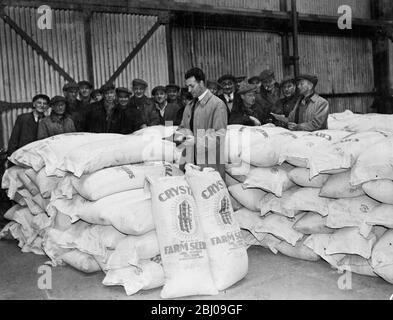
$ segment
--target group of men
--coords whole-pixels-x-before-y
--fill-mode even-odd
[[[218,141],[217,138],[224,136],[228,124],[239,124],[256,126],[271,123],[293,130],[313,131],[327,128],[327,120],[329,112],[329,103],[314,91],[318,81],[317,77],[310,75],[302,75],[296,78],[287,77],[279,84],[275,79],[274,71],[264,70],[261,74],[242,81],[230,74],[223,75],[216,81],[207,81],[204,72],[198,68],[192,68],[185,73],[185,87],[181,88],[175,84],[154,87],[151,93],[152,98],[147,97],[146,92],[148,85],[143,79],[132,80],[132,91],[123,87],[115,88],[114,84],[105,84],[98,90],[93,90],[93,86],[87,81],[65,84],[63,88],[63,96],[56,96],[51,99],[42,93],[33,97],[33,112],[18,116],[8,146],[9,155],[17,149],[33,141],[68,132],[116,133],[129,134],[146,126],[163,125],[175,125],[180,126],[176,138],[178,143],[186,143],[191,140],[193,145],[198,145],[198,141]],[[197,137],[197,130],[202,130],[202,137]],[[210,162],[221,163],[218,157]],[[219,148],[219,141],[214,143]],[[195,156],[193,162],[198,162]]]

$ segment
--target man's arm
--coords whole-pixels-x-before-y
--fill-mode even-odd
[[[12,153],[18,149],[19,142],[20,138],[21,130],[23,126],[21,122],[22,122],[20,115],[19,117],[17,117],[14,127],[13,127],[11,135],[8,143],[8,147],[7,152],[8,156],[11,156]]]
[[[316,111],[311,121],[306,122],[298,124],[297,126],[297,130],[302,131],[313,131],[320,130],[324,122],[326,122],[329,114],[329,104],[326,100],[324,101],[323,101],[317,106]]]
[[[46,125],[44,121],[40,120],[42,121],[39,121],[38,127],[37,140],[45,139],[45,138],[49,137],[49,133]]]

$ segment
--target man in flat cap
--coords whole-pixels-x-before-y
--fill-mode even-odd
[[[146,126],[143,121],[141,112],[135,105],[130,103],[130,98],[132,94],[131,91],[124,87],[116,88],[117,99],[119,107],[121,111],[121,118],[120,125],[122,134],[130,134]]]
[[[100,89],[94,89],[91,93],[91,99],[90,103],[92,103],[100,101],[103,99],[102,92],[101,93]]]
[[[237,92],[240,87],[241,83],[245,81],[247,77],[245,76],[237,76],[239,77],[235,77],[236,81],[235,88],[235,92]]]
[[[276,114],[281,114],[288,118],[290,113],[294,108],[299,99],[299,96],[296,89],[296,82],[294,78],[290,76],[285,76],[280,85],[281,90],[283,97],[277,103],[273,111]],[[273,122],[278,126],[287,127],[287,123],[274,119]]]
[[[169,84],[164,88],[166,89],[167,99],[169,103],[179,103],[179,96],[180,88],[178,85],[174,84]]]
[[[219,96],[219,94],[218,94],[220,89],[222,89],[220,85],[217,81],[209,80],[207,82],[207,87],[215,96]]]
[[[112,83],[108,83],[100,87],[104,97],[103,100],[92,104],[90,109],[87,114],[86,119],[86,131],[94,133],[121,133],[121,118],[122,114],[120,108],[116,102],[116,96],[115,87]]]
[[[66,99],[62,96],[55,96],[50,100],[51,114],[48,116],[40,120],[38,127],[37,139],[44,139],[56,135],[66,133],[75,132],[76,130],[72,118],[66,112]]]
[[[275,106],[280,98],[280,89],[279,85],[275,79],[274,71],[267,69],[262,71],[259,77],[261,82],[261,86],[259,94],[256,95],[256,105],[260,110],[261,114],[263,114],[262,124],[270,123],[274,120],[270,113],[275,110]]]
[[[88,81],[87,80],[83,80],[83,81],[78,82],[79,92],[79,99],[84,107],[90,104],[91,96],[91,91],[92,93],[93,88],[92,84]]]
[[[145,80],[139,79],[134,79],[132,82],[132,88],[134,95],[130,100],[130,104],[137,108],[141,112],[144,123],[148,126],[158,125],[160,121],[157,113],[155,107],[153,99],[148,98],[145,94],[148,85]]]
[[[247,82],[250,84],[256,85],[257,87],[257,92],[260,92],[260,89],[262,84],[259,76],[253,76],[249,78]]]
[[[160,120],[160,125],[174,125],[177,119],[177,115],[179,108],[177,101],[173,102],[168,102],[168,98],[167,91],[166,87],[162,86],[156,86],[152,91],[152,96],[155,102],[155,106]]]
[[[260,126],[261,124],[259,118],[263,115],[261,115],[259,110],[255,106],[256,94],[259,88],[254,84],[250,84],[242,82],[236,96],[231,114],[229,120],[229,124],[240,124],[250,126]]]
[[[232,111],[233,103],[235,96],[236,86],[237,80],[236,82],[236,77],[230,74],[225,74],[218,79],[218,83],[221,85],[223,93],[218,97],[226,104],[228,111],[228,119],[231,111]]]
[[[33,111],[28,113],[24,113],[18,116],[14,125],[8,144],[7,153],[9,157],[13,152],[22,147],[28,144],[37,140],[38,124],[40,120],[44,117],[46,112],[48,111],[50,99],[47,95],[43,94],[38,94],[33,97],[32,102]]]
[[[328,101],[318,95],[315,91],[315,87],[317,84],[318,80],[317,76],[304,74],[297,77],[297,87],[300,95],[302,96],[297,103],[289,115],[288,120],[288,129],[296,131],[313,131],[327,129],[327,123],[329,112],[329,105]]]
[[[81,132],[85,131],[85,120],[87,109],[82,103],[82,102],[77,99],[79,92],[79,88],[78,84],[74,82],[69,82],[71,83],[66,83],[63,87],[63,94],[66,99],[66,111],[71,117],[74,122],[75,127],[77,132]]]
[[[225,160],[224,156],[225,138],[228,119],[228,114],[226,105],[221,99],[213,95],[206,87],[206,78],[204,72],[199,68],[194,67],[185,73],[185,78],[187,87],[193,98],[193,100],[186,107],[183,114],[183,118],[178,130],[178,137],[175,137],[175,141],[185,141],[186,150],[186,160],[194,163],[201,167],[211,167],[217,170],[223,179],[225,178]]]
[[[124,110],[128,107],[130,102],[130,98],[132,94],[130,90],[124,87],[119,87],[115,89],[117,101],[119,105],[119,107],[123,110]]]

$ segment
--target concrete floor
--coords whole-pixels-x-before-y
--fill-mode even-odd
[[[203,296],[191,297],[187,299],[222,299],[226,300],[239,299],[263,300],[276,299],[338,299],[342,300],[351,299],[377,299],[388,300],[393,294],[393,285],[386,282],[382,279],[352,274],[352,290],[340,290],[338,284],[341,274],[334,270],[324,261],[314,262],[308,262],[287,257],[280,254],[275,255],[265,248],[252,246],[248,249],[249,257],[249,272],[247,277],[229,289],[216,296]],[[36,271],[49,258],[29,253],[22,253],[18,247],[16,241],[0,240],[0,300],[9,299],[128,299],[136,300],[141,299],[160,299],[160,289],[144,291],[128,297],[121,286],[107,287],[101,284],[104,277],[104,273],[98,273],[87,275],[68,266],[52,268],[52,290],[40,290],[37,286],[38,279],[41,275]]]

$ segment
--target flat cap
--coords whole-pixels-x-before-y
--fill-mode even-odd
[[[259,76],[253,76],[248,79],[248,83],[250,84],[254,81],[256,81],[260,82],[261,80]]]
[[[77,83],[73,82],[68,82],[70,83],[66,83],[63,87],[63,91],[66,91],[74,89],[75,90],[79,90],[79,87]]]
[[[151,93],[153,97],[158,91],[162,91],[166,93],[167,92],[166,87],[159,85],[161,86],[157,86],[153,88]]]
[[[119,88],[115,88],[117,89],[115,90],[117,94],[121,92],[123,93],[127,93],[127,94],[131,95],[131,91],[127,88],[123,87],[117,87]]]
[[[212,86],[216,86],[217,88],[221,88],[221,85],[216,81],[211,80],[207,80],[207,87]]]
[[[108,91],[110,90],[114,90],[115,89],[115,85],[112,83],[108,83],[104,84],[103,86],[101,86],[100,90],[103,94]]]
[[[280,84],[281,88],[285,83],[289,82],[293,82],[295,84],[296,81],[295,81],[294,77],[290,76],[285,76],[281,82]]]
[[[50,105],[53,105],[59,102],[63,102],[65,103],[66,101],[65,97],[61,96],[54,96],[50,101]]]
[[[86,80],[83,80],[79,82],[78,83],[79,88],[83,86],[88,86],[91,90],[93,87],[93,86],[90,82]]]
[[[32,102],[35,102],[36,100],[42,98],[40,99],[45,99],[47,102],[48,103],[50,102],[50,98],[47,95],[43,94],[40,93],[40,94],[35,95],[32,100]]]
[[[174,88],[175,89],[178,91],[180,90],[180,86],[179,86],[176,84],[168,84],[168,86],[167,84],[165,88],[168,89],[166,90]]]
[[[317,76],[313,75],[306,74],[303,74],[299,75],[296,79],[296,81],[302,80],[304,79],[310,81],[314,86],[315,88],[316,84],[317,86],[318,80]]]
[[[274,77],[274,71],[273,71],[270,69],[266,69],[261,72],[259,77],[261,81],[266,80],[270,78]]]
[[[256,92],[258,88],[258,86],[254,84],[251,84],[243,82],[240,85],[238,92],[238,94],[245,94],[249,92]]]
[[[135,86],[140,85],[146,87],[148,86],[147,82],[141,79],[134,79],[132,82],[132,86]]]
[[[221,83],[226,80],[230,80],[234,82],[235,83],[237,82],[236,77],[230,74],[224,74],[226,75],[222,75],[218,80],[219,83]]]

